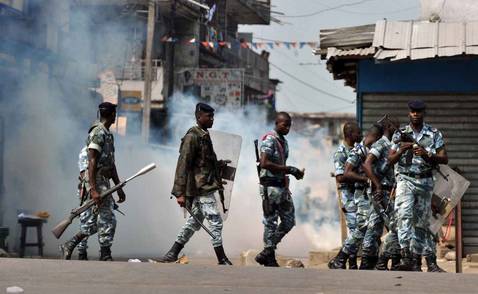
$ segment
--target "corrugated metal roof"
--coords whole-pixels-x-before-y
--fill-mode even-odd
[[[328,60],[332,57],[342,57],[365,56],[374,55],[376,51],[376,48],[372,47],[365,48],[349,49],[340,49],[333,47],[331,47],[327,49],[327,55],[326,59]]]
[[[438,22],[434,23],[421,21],[393,21],[381,20],[376,23],[373,43],[372,46],[379,48],[374,57],[376,59],[386,59],[397,60],[409,58],[413,60],[438,57],[445,57],[465,54],[470,55],[478,54],[478,22]]]

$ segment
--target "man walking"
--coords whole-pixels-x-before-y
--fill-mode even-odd
[[[434,184],[432,170],[439,164],[448,164],[448,159],[442,134],[436,128],[424,123],[425,109],[425,103],[419,99],[408,102],[410,123],[395,133],[392,140],[393,144],[389,157],[390,164],[396,164],[397,184],[395,205],[398,221],[398,236],[402,258],[400,269],[407,271],[419,271],[417,264],[421,262],[422,254],[427,258],[428,271],[442,271],[436,263],[436,256],[430,244],[432,236],[429,232],[429,222],[431,211],[431,201]]]
[[[196,231],[202,227],[198,220],[202,223],[205,219],[208,221],[210,230],[215,237],[211,240],[219,265],[232,265],[224,251],[222,239],[223,220],[218,209],[215,193],[222,189],[221,167],[227,161],[218,161],[216,156],[208,130],[213,126],[214,118],[214,109],[209,105],[202,103],[197,103],[195,113],[197,126],[190,128],[182,139],[173,188],[172,193],[176,198],[178,204],[182,207],[187,206],[192,212],[187,221],[177,236],[176,240],[171,248],[163,257],[157,261],[167,263],[176,262],[180,252]]]
[[[108,102],[103,102],[99,106],[100,123],[91,130],[87,139],[86,144],[88,151],[88,166],[86,176],[86,190],[90,198],[94,200],[97,204],[88,219],[84,220],[85,224],[75,236],[60,247],[64,259],[70,259],[74,249],[84,238],[92,235],[98,232],[98,239],[100,246],[100,261],[112,261],[111,248],[113,242],[116,226],[116,221],[114,213],[114,200],[111,194],[102,200],[100,196],[102,192],[110,188],[110,180],[113,180],[116,185],[120,183],[115,163],[114,152],[114,140],[113,135],[109,130],[110,126],[115,122],[116,116],[116,105]],[[119,198],[118,203],[125,202],[126,196],[121,188],[117,192]]]
[[[346,162],[351,150],[361,139],[361,130],[355,122],[348,122],[344,124],[343,130],[344,140],[339,146],[334,154],[335,177],[342,206],[341,208],[345,216],[345,220],[349,236],[356,228],[356,214],[357,208],[354,199],[354,183],[346,181],[344,175]],[[348,269],[357,269],[357,258],[354,254],[348,257]]]
[[[302,179],[304,175],[304,171],[292,166],[285,165],[289,155],[289,148],[285,136],[289,133],[292,121],[290,115],[285,112],[280,112],[276,114],[275,129],[269,132],[262,137],[260,148],[260,193],[262,198],[264,233],[263,238],[264,244],[264,248],[255,258],[256,262],[264,266],[271,267],[279,267],[275,257],[275,252],[277,245],[283,238],[295,225],[295,211],[293,202],[289,188],[289,181],[288,174],[292,175],[298,180]],[[277,223],[280,217],[280,224]]]

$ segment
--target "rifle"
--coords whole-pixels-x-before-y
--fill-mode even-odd
[[[58,240],[64,232],[76,217],[96,204],[94,200],[90,199],[80,206],[74,209],[70,213],[70,215],[60,222],[53,228],[52,233]],[[129,178],[109,189],[101,193],[100,199],[104,199],[107,196],[113,193],[122,188],[130,181],[137,177],[145,174],[155,168],[156,166],[153,162],[145,167]]]
[[[415,144],[423,148],[423,146],[416,141],[413,137],[408,134],[405,133],[398,128],[396,131],[400,134],[400,142],[407,142]],[[448,181],[448,176],[444,174],[441,170],[439,165],[437,164],[433,164],[432,167],[434,169],[447,181]],[[384,115],[377,123],[381,123],[385,120],[389,120],[389,119],[388,115]]]
[[[260,182],[260,173],[261,169],[260,164],[260,159],[259,150],[258,141],[256,138],[254,141],[255,148],[256,162],[256,167],[259,179]],[[264,214],[267,215],[269,214],[269,199],[267,191],[267,187],[264,187],[264,201],[263,206]]]

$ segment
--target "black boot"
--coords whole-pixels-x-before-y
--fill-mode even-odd
[[[100,255],[99,260],[102,261],[113,261],[111,254],[111,250],[110,246],[103,246],[105,247],[100,247]]]
[[[220,265],[232,265],[232,264],[229,260],[225,254],[223,246],[217,246],[219,247],[214,247],[214,250],[216,254],[219,266]]]
[[[85,250],[81,250],[83,251],[79,251],[78,254],[78,260],[88,260],[87,253],[87,251]]]
[[[346,269],[346,264],[347,260],[349,257],[349,255],[340,250],[336,257],[330,260],[328,264],[329,269]]]
[[[357,262],[357,257],[354,253],[354,255],[350,255],[348,258],[348,269],[351,270],[356,270],[358,269]]]
[[[401,257],[402,255],[401,262],[399,268],[402,271],[412,271],[413,267],[414,267],[414,263],[412,255],[409,249],[407,248],[401,250]]]
[[[422,256],[418,254],[413,253],[412,255],[413,259],[414,265],[412,269],[412,271],[418,272],[422,272]]]
[[[65,243],[59,246],[59,247],[61,254],[61,258],[65,260],[70,260],[75,247],[87,236],[81,233],[77,233],[74,237]]]
[[[385,271],[389,270],[388,269],[388,264],[390,257],[388,254],[383,253],[379,256],[378,261],[375,267],[376,270]]]
[[[184,245],[177,242],[175,242],[169,251],[162,257],[157,260],[158,262],[163,263],[172,263],[177,261],[178,260],[178,256],[181,250],[183,249]]]
[[[399,271],[400,269],[401,255],[399,254],[395,254],[391,256],[391,265],[390,270],[393,271]]]
[[[374,256],[362,255],[361,262],[359,269],[360,270],[372,270],[374,269],[377,262],[378,257]]]
[[[427,264],[427,272],[446,272],[446,271],[439,267],[436,260],[436,255],[434,254],[430,254],[432,255],[425,256],[425,257]]]
[[[266,267],[279,267],[279,265],[277,262],[275,255],[275,250],[270,247],[266,247],[268,248],[264,248],[255,258],[255,261],[260,264]]]

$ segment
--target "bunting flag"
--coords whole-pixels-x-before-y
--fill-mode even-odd
[[[242,42],[236,41],[232,42],[216,41],[199,41],[195,38],[187,40],[182,39],[181,44],[199,44],[207,48],[216,48],[225,47],[230,48],[233,46],[239,46],[242,48],[265,49],[283,48],[290,49],[302,49],[307,46],[314,49],[318,46],[318,42],[302,41],[299,42],[295,41],[288,42],[284,41],[262,42]],[[160,38],[160,42],[179,42],[178,38],[176,38],[166,35]]]

